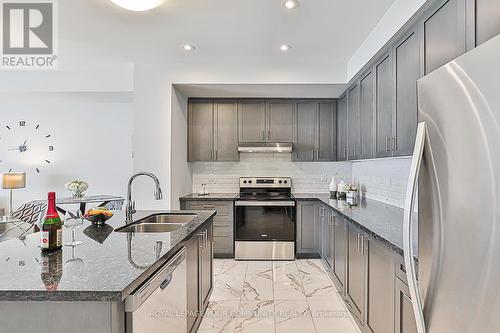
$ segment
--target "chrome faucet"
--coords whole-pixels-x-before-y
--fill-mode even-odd
[[[126,215],[126,223],[132,222],[132,217],[134,213],[136,213],[135,205],[135,201],[132,200],[132,186],[133,182],[137,177],[142,176],[146,176],[151,178],[154,182],[156,187],[154,192],[156,201],[163,199],[163,196],[159,180],[154,174],[147,172],[140,172],[130,177],[128,184],[127,194]]]

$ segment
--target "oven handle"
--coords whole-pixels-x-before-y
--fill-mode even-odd
[[[234,206],[251,206],[256,207],[260,206],[289,207],[293,207],[296,205],[295,201],[236,201]]]

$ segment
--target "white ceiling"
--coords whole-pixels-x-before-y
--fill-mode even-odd
[[[119,55],[128,60],[154,59],[164,61],[208,62],[213,61],[241,62],[247,60],[273,62],[304,62],[347,63],[380,19],[395,0],[300,0],[300,6],[294,10],[286,10],[281,7],[281,0],[166,0],[162,6],[149,12],[129,12],[118,7],[108,0],[72,0],[59,1],[61,48],[79,44],[81,52],[88,49],[87,55],[98,53]],[[196,45],[195,52],[185,52],[181,46],[187,43]],[[279,47],[282,43],[290,44],[293,48],[287,53],[280,52]]]

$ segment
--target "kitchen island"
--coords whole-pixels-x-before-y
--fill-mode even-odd
[[[138,211],[133,217],[134,222],[155,214],[183,214],[192,213],[197,216],[190,222],[171,232],[159,233],[136,233],[118,232],[114,230],[125,225],[125,212],[118,211],[104,226],[95,226],[85,221],[83,227],[77,230],[76,239],[82,241],[82,245],[75,247],[63,246],[62,250],[47,256],[40,252],[38,233],[28,235],[25,240],[13,239],[0,243],[0,333],[14,332],[113,332],[125,332],[125,299],[142,285],[176,254],[194,240],[198,241],[199,232],[204,228],[211,237],[212,221],[216,211]],[[63,228],[63,244],[71,239],[71,231]],[[199,246],[195,243],[195,256],[188,250],[188,258],[198,258],[197,254]],[[211,248],[207,237],[202,240],[207,248]],[[211,277],[207,293],[211,292]],[[190,285],[188,290],[197,289]]]

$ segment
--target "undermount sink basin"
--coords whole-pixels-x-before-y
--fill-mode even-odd
[[[116,232],[143,233],[161,233],[172,232],[180,228],[190,222],[194,220],[197,216],[196,214],[155,214],[157,215],[152,215],[131,224],[122,227],[115,230]]]

